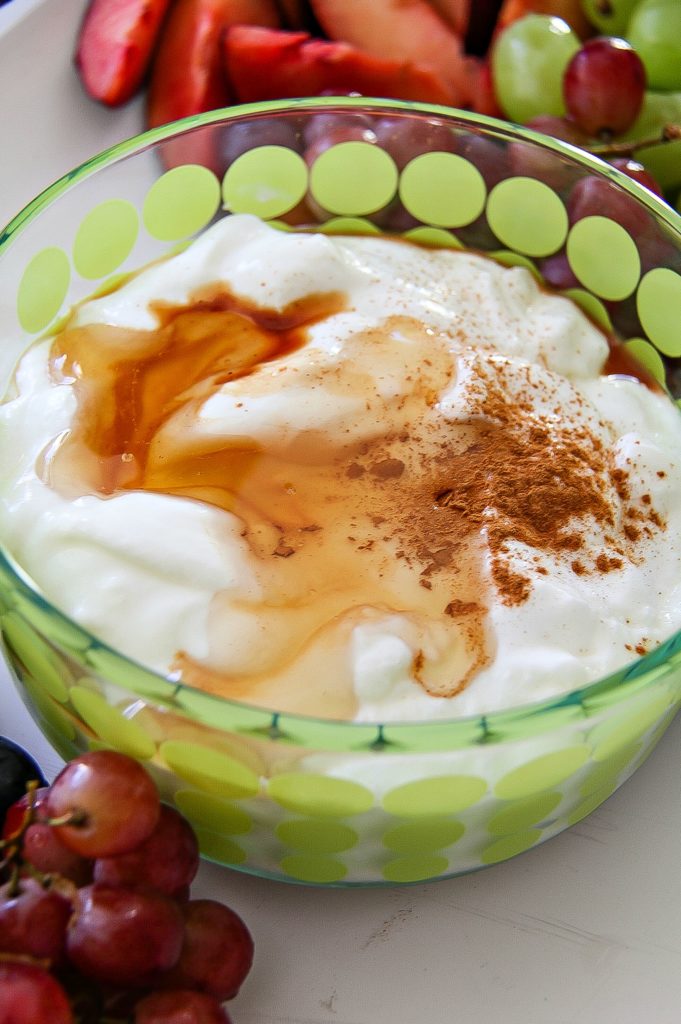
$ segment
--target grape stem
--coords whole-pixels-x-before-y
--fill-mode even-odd
[[[50,884],[52,876],[39,871],[23,859],[23,844],[25,835],[30,826],[38,820],[36,812],[36,792],[39,784],[34,780],[27,782],[27,807],[17,829],[5,839],[0,839],[0,879],[8,875],[9,896],[18,895],[21,868],[45,886]],[[73,810],[57,818],[39,819],[52,826],[69,825],[77,826],[87,822],[87,814],[81,810]]]
[[[59,817],[49,818],[45,818],[45,823],[53,827],[58,827],[66,825],[77,826],[84,825],[88,819],[86,812],[79,810],[72,810]]]
[[[623,141],[617,142],[611,141],[589,147],[588,151],[594,155],[601,156],[628,156],[634,154],[637,150],[663,144],[681,139],[681,125],[673,124],[668,124],[663,127],[662,132],[646,138],[633,141]]]

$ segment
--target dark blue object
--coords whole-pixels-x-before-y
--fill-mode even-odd
[[[4,821],[7,811],[12,804],[22,797],[26,791],[26,783],[35,779],[40,785],[46,787],[47,783],[39,767],[30,755],[14,742],[0,735],[0,830]]]

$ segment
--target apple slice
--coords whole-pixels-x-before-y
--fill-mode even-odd
[[[92,0],[87,10],[79,32],[75,56],[75,62],[85,89],[92,98],[109,106],[117,106],[129,100],[138,89],[146,72],[170,0]]]
[[[452,91],[429,69],[396,60],[387,60],[371,56],[346,43],[314,39],[304,32],[286,32],[241,25],[230,28],[226,36],[225,47],[227,74],[238,99],[243,102],[318,94],[326,90],[341,91],[357,91],[365,95],[447,104],[453,104]]]
[[[567,22],[580,38],[585,39],[592,35],[594,31],[587,19],[582,8],[580,0],[504,0],[497,20],[496,33],[527,14],[533,13],[550,15],[561,18]]]
[[[148,104],[148,124],[152,127],[183,117],[213,109],[227,104],[231,98],[223,67],[221,45],[223,33],[233,24],[249,24],[274,28],[281,25],[274,0],[176,0],[162,33],[153,69]]]
[[[476,113],[503,119],[504,115],[498,102],[494,91],[493,80],[490,66],[488,60],[481,60],[474,68],[477,84],[471,106]]]
[[[444,21],[451,27],[458,36],[464,38],[466,34],[470,17],[474,6],[474,0],[431,0],[431,4]],[[475,0],[475,4],[479,4],[480,0]]]
[[[175,0],[163,30],[153,67],[147,105],[147,123],[150,128],[184,117],[228,105],[233,98],[225,75],[222,53],[222,37],[228,26],[241,23],[277,27],[280,23],[275,0]],[[164,150],[164,161],[169,167],[188,162],[196,162],[219,171],[212,141],[215,133],[204,129],[166,144]]]
[[[461,40],[425,0],[311,0],[312,9],[326,34],[333,39],[346,42],[375,57],[383,58],[388,54],[394,60],[429,68],[450,88],[452,96],[451,104],[461,106],[468,104],[471,97],[471,85]]]

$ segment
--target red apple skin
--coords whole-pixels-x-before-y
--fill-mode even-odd
[[[237,98],[240,102],[254,102],[268,99],[316,95],[329,90],[353,90],[362,94],[451,105],[452,94],[445,84],[428,69],[399,61],[376,58],[345,43],[314,39],[304,32],[291,33],[241,25],[230,28],[225,38],[225,57],[227,72]]]
[[[431,0],[431,4],[443,20],[447,22],[457,35],[464,39],[466,34],[470,20],[473,3],[479,3],[481,0]]]
[[[177,119],[230,105],[233,97],[225,74],[222,53],[222,38],[228,27],[237,24],[252,24],[274,28],[280,25],[277,7],[273,0],[175,0],[162,32],[153,66],[147,105],[147,127],[155,127]],[[218,171],[213,132],[204,131],[166,143],[162,159],[169,168],[185,163],[199,163]]]
[[[165,17],[172,0],[92,0],[86,12],[79,33],[75,57],[75,63],[84,87],[91,97],[108,106],[117,106],[126,102],[136,93],[146,74]]]
[[[464,106],[470,102],[472,95],[470,77],[461,39],[426,0],[311,0],[312,9],[324,31],[331,39],[345,42],[374,57],[393,60],[429,69],[447,86],[451,93],[451,105]]]

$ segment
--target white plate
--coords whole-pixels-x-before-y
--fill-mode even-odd
[[[679,761],[681,722],[679,718],[649,762],[592,816],[548,843],[509,862],[457,880],[396,890],[328,891],[264,882],[203,864],[194,894],[221,898],[241,912],[254,933],[257,954],[254,972],[230,1010],[235,1024],[635,1024],[678,1024],[681,1001],[681,912]],[[0,96],[2,100],[2,156],[0,160],[0,223],[4,223],[40,190],[78,163],[143,128],[142,100],[114,112],[97,106],[84,95],[71,64],[74,40],[86,0],[14,0],[0,11]],[[27,745],[52,775],[59,762],[30,720],[2,668],[0,672],[0,731]]]
[[[0,96],[2,100],[0,182],[0,226],[4,226],[24,205],[57,178],[109,146],[143,130],[143,100],[138,98],[119,110],[110,110],[91,101],[82,89],[72,64],[76,33],[86,5],[85,0],[14,0],[0,10]]]

